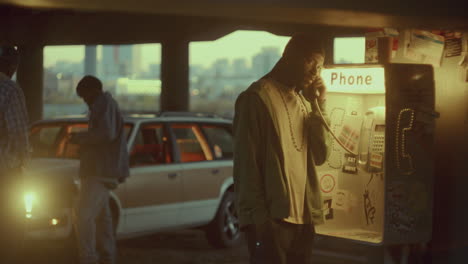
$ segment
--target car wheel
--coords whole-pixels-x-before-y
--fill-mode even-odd
[[[233,247],[239,245],[242,239],[241,235],[237,210],[235,206],[235,195],[232,191],[227,191],[224,196],[216,214],[215,219],[210,223],[206,232],[207,239],[211,245],[217,248],[226,248]]]

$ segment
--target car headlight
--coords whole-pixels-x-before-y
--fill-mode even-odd
[[[24,202],[25,208],[26,218],[32,218],[32,212],[34,204],[38,201],[37,200],[36,193],[32,192],[28,192],[24,194]]]

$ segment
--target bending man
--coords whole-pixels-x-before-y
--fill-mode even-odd
[[[86,103],[89,107],[90,112],[87,132],[73,134],[69,142],[81,145],[80,152],[80,192],[76,215],[76,230],[79,254],[81,264],[95,264],[99,263],[114,264],[116,257],[114,230],[109,202],[109,190],[117,188],[118,183],[124,181],[129,175],[129,169],[127,145],[124,130],[124,122],[117,103],[110,94],[102,91],[102,84],[95,76],[86,76],[78,83],[77,93]],[[96,245],[99,250],[99,260],[96,250]]]

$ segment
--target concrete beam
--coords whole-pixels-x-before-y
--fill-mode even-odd
[[[96,76],[97,72],[96,68],[97,64],[97,48],[95,45],[85,46],[84,71],[85,75],[91,75]]]
[[[20,86],[24,91],[27,108],[30,121],[33,122],[41,119],[43,115],[43,46],[28,45],[28,46],[19,46],[20,61],[17,73],[17,80]]]
[[[268,30],[288,35],[296,31],[315,30],[320,28],[333,31],[343,29],[359,31],[363,28],[378,27],[414,28],[427,29],[459,29],[468,28],[468,18],[454,15],[446,15],[438,8],[441,16],[430,16],[427,9],[409,11],[397,5],[390,8],[388,13],[368,8],[353,2],[354,9],[344,5],[342,10],[289,4],[258,4],[244,2],[206,5],[208,1],[201,1],[207,6],[197,5],[192,8],[192,4],[174,6],[170,5],[153,10],[158,0],[134,5],[125,12],[113,9],[116,5],[102,6],[101,2],[95,2],[97,10],[86,10],[86,3],[81,2],[78,9],[38,9],[34,7],[20,8],[13,6],[2,6],[0,1],[0,41],[16,44],[34,42],[44,45],[66,45],[126,44],[149,43],[161,42],[176,33],[174,28],[183,28],[188,39],[192,41],[205,41],[214,40],[236,30]],[[147,5],[146,13],[139,10]],[[122,1],[113,1],[122,5]]]
[[[438,5],[432,5],[423,0],[409,1],[390,1],[377,3],[371,0],[346,1],[340,0],[317,1],[303,0],[226,0],[222,1],[216,0],[139,0],[137,5],[134,1],[122,0],[102,0],[98,1],[88,0],[32,0],[28,1],[20,0],[0,0],[0,3],[37,10],[66,10],[80,12],[115,12],[139,14],[154,14],[176,16],[191,16],[200,17],[246,19],[255,21],[289,23],[329,25],[337,26],[360,27],[419,27],[459,29],[468,27],[466,8],[449,2],[442,2]]]
[[[167,40],[162,43],[162,52],[161,75],[162,87],[160,100],[161,110],[164,111],[188,111],[189,109],[189,41],[181,38],[176,38]]]

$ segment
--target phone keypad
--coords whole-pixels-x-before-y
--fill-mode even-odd
[[[384,135],[375,135],[374,137],[374,141],[372,145],[372,152],[384,152],[385,139]]]

